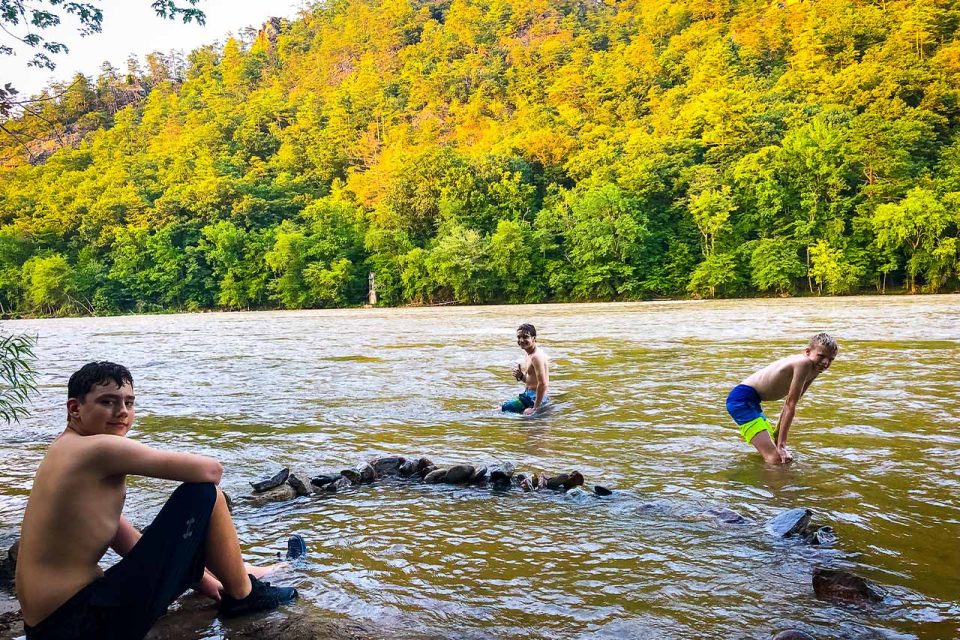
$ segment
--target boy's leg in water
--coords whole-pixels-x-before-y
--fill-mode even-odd
[[[762,430],[751,439],[752,443],[768,464],[781,464],[782,460],[781,456],[768,430]]]

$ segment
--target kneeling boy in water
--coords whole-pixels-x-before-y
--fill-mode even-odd
[[[525,390],[514,399],[504,402],[501,406],[501,411],[531,415],[537,412],[548,402],[549,364],[547,356],[538,346],[536,340],[537,333],[535,328],[532,324],[524,323],[519,326],[517,332],[517,343],[526,353],[524,364],[516,364],[512,372],[517,381],[525,382]]]
[[[221,616],[271,609],[297,598],[296,589],[273,587],[257,580],[271,568],[253,568],[242,561],[237,535],[223,494],[218,486],[224,468],[215,458],[153,449],[126,437],[135,417],[133,379],[126,367],[108,362],[88,363],[69,378],[66,429],[51,444],[38,469],[24,515],[16,573],[16,587],[27,639],[142,639],[170,604],[191,586],[220,603]],[[174,480],[181,483],[143,535],[123,515],[127,474]],[[97,565],[109,545],[123,558],[104,572]]]
[[[727,410],[740,429],[741,434],[747,443],[753,444],[768,464],[780,464],[792,461],[792,456],[786,447],[788,433],[795,415],[797,403],[814,379],[829,368],[839,351],[838,343],[825,332],[812,337],[803,353],[778,360],[750,376],[732,390],[726,400]],[[760,401],[773,401],[786,397],[777,426],[773,427],[762,411]]]

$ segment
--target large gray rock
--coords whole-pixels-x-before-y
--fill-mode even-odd
[[[403,478],[408,478],[415,475],[417,471],[417,461],[413,460],[407,460],[398,468],[398,475]]]
[[[424,471],[430,467],[436,468],[434,464],[428,458],[424,457],[420,457],[416,462],[415,471],[422,479],[426,474]]]
[[[744,524],[748,521],[742,515],[732,510],[725,508],[711,508],[706,511],[705,515],[725,524]]]
[[[378,458],[370,462],[378,477],[396,476],[400,474],[400,467],[406,462],[405,458],[398,456],[387,456]]]
[[[295,489],[288,484],[283,484],[279,486],[262,492],[252,494],[246,498],[247,502],[255,506],[262,506],[268,503],[286,501],[298,496]]]
[[[490,483],[496,486],[509,486],[511,477],[512,477],[515,471],[515,467],[512,463],[508,462],[488,468],[488,476]]]
[[[360,484],[371,484],[377,479],[377,472],[371,464],[364,462],[357,465],[356,470],[360,476]]]
[[[361,484],[362,477],[360,472],[355,469],[345,469],[341,471],[341,475],[349,480],[352,484],[356,485]]]
[[[487,467],[483,466],[475,470],[473,475],[468,482],[471,484],[479,484],[485,481],[487,474]]]
[[[475,472],[475,468],[471,465],[455,465],[448,470],[444,478],[444,482],[450,484],[462,484],[471,480]]]
[[[314,492],[320,494],[325,493],[337,493],[345,490],[354,485],[346,476],[341,476],[333,482],[325,484],[324,486],[316,488]]]
[[[428,484],[433,484],[443,482],[447,474],[447,469],[435,469],[427,474],[424,478],[424,482]]]
[[[814,569],[812,580],[813,587],[816,597],[821,600],[834,601],[856,604],[874,604],[882,602],[885,597],[884,591],[868,580],[847,571],[818,568]]]
[[[323,473],[311,478],[310,483],[315,487],[320,488],[339,479],[343,475],[339,473]]]
[[[812,516],[812,510],[805,508],[796,508],[784,512],[770,519],[766,524],[766,528],[772,535],[785,538],[803,533],[806,529]]]

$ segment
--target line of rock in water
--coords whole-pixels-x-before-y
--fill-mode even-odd
[[[429,484],[444,484],[483,487],[504,490],[515,487],[523,491],[551,490],[564,492],[576,496],[609,496],[614,492],[598,484],[589,491],[583,488],[585,480],[579,470],[555,475],[516,473],[514,464],[508,463],[476,467],[467,463],[440,469],[426,457],[408,459],[401,456],[385,456],[337,472],[323,473],[310,478],[308,482],[288,469],[284,469],[269,479],[250,483],[254,491],[245,501],[258,505],[314,494],[336,493],[357,485],[371,484],[381,478],[396,478],[420,481]]]

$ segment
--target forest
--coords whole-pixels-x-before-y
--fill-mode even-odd
[[[303,10],[296,20],[280,20],[185,54],[157,52],[120,70],[105,63],[99,75],[51,85],[28,108],[6,115],[0,135],[0,316],[33,316],[356,306],[367,301],[368,273],[375,275],[379,304],[500,303],[949,291],[960,289],[960,5],[948,0],[330,0]]]

